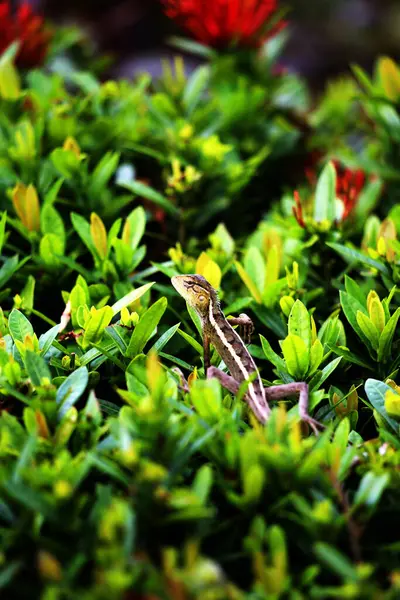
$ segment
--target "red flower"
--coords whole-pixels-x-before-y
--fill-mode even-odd
[[[302,204],[301,203],[300,196],[297,190],[294,193],[295,205],[292,207],[293,213],[297,221],[302,228],[305,228],[305,222],[303,216]]]
[[[42,63],[46,55],[51,34],[44,29],[44,22],[43,18],[35,14],[27,3],[20,5],[14,15],[9,0],[0,2],[0,54],[4,52],[13,42],[19,41],[20,45],[16,58],[16,64],[23,68],[29,68],[34,67]]]
[[[344,207],[344,211],[342,216],[342,220],[346,219],[352,211],[356,204],[359,196],[365,184],[366,180],[365,173],[361,170],[352,170],[343,166],[337,161],[333,161],[335,166],[337,175],[336,186],[336,191],[337,197],[343,201]]]
[[[242,46],[249,47],[256,47],[273,35],[286,24],[281,21],[266,33],[265,29],[267,23],[277,10],[277,0],[163,0],[167,16],[174,20],[191,34],[195,39],[204,44],[217,48],[225,47],[235,42]]]
[[[343,205],[343,210],[339,218],[337,218],[337,222],[343,222],[350,216],[356,205],[360,194],[366,182],[366,175],[361,169],[355,170],[346,167],[336,160],[332,161],[336,171],[336,197],[342,201]],[[306,228],[304,213],[304,209],[298,191],[294,191],[294,197],[295,203],[292,209],[295,217],[297,221],[302,228]],[[310,167],[305,170],[306,176],[310,184],[315,188],[318,178],[314,167]]]

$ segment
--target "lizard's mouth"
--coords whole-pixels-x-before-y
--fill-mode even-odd
[[[185,285],[185,279],[186,279],[184,275],[178,275],[173,277],[172,276],[171,282],[174,287],[180,295],[184,297],[186,300],[187,294],[187,289]]]

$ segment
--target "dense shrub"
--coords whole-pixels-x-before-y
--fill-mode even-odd
[[[248,48],[215,50],[189,42],[179,42],[203,55],[203,64],[188,76],[181,58],[165,65],[163,78],[153,82],[147,74],[134,81],[103,81],[81,47],[80,36],[72,30],[54,31],[45,64],[28,70],[19,69],[20,43],[7,47],[0,59],[0,586],[4,598],[82,599],[399,598],[400,592],[398,525],[400,497],[400,458],[399,315],[400,214],[398,173],[400,69],[390,58],[379,58],[373,79],[356,67],[355,77],[333,82],[321,99],[311,99],[301,78],[276,67],[285,34],[272,22],[270,32]],[[275,406],[267,425],[260,425],[243,402],[224,391],[215,379],[205,380],[199,324],[170,284],[172,275],[200,273],[218,290],[226,315],[248,311],[257,328],[250,348],[266,384],[308,381],[312,414],[327,427],[317,438],[299,422],[296,398]],[[174,366],[189,376],[190,394],[181,393]],[[221,361],[214,352],[212,365]]]

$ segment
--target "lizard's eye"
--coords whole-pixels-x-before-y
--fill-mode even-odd
[[[204,295],[200,295],[198,298],[199,302],[203,303],[205,300],[206,299]]]

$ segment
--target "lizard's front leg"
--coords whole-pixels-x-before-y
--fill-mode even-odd
[[[299,394],[299,415],[301,420],[308,423],[316,435],[318,434],[318,427],[323,429],[325,426],[320,423],[311,417],[308,412],[309,399],[308,392],[308,384],[304,382],[295,382],[291,383],[274,386],[264,388],[267,400],[278,400],[297,393]]]
[[[204,373],[206,374],[207,372],[210,367],[211,362],[210,355],[210,338],[207,333],[203,330],[203,357]]]
[[[229,316],[227,320],[232,325],[239,325],[241,328],[241,335],[243,342],[247,345],[251,343],[251,336],[254,331],[254,326],[253,322],[248,315],[242,313],[237,317],[233,317]]]

